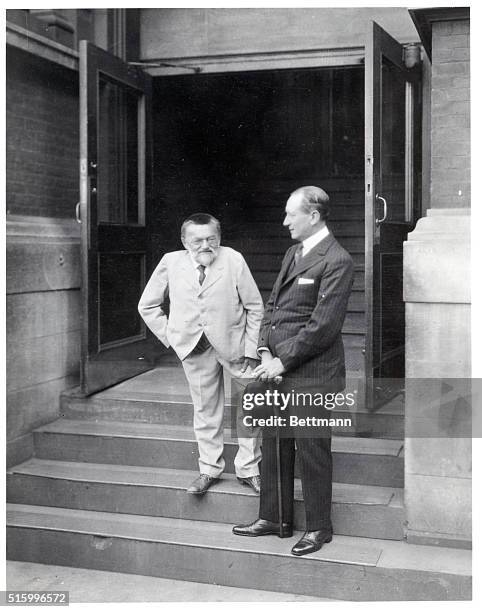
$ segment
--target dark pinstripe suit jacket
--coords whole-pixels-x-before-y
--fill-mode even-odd
[[[354,269],[352,258],[330,233],[289,271],[297,245],[292,246],[286,253],[265,310],[258,346],[268,346],[273,355],[279,357],[286,370],[285,379],[309,379],[332,391],[342,390],[345,385],[345,361],[341,331],[353,282]]]

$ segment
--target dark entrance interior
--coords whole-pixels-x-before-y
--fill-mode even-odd
[[[266,300],[283,256],[291,241],[281,224],[286,200],[291,190],[306,184],[320,185],[329,193],[331,200],[330,228],[353,257],[356,265],[356,278],[344,329],[347,369],[354,373],[362,370],[365,335],[364,260],[364,70],[361,66],[336,69],[285,70],[215,75],[195,75],[158,78],[154,80],[153,103],[154,191],[155,202],[150,220],[152,266],[165,251],[180,248],[179,231],[181,219],[195,211],[208,211],[220,218],[223,229],[223,243],[242,251]]]

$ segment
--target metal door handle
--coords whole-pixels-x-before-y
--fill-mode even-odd
[[[80,212],[80,207],[81,203],[79,201],[76,205],[75,210],[76,220],[79,224],[81,223]]]
[[[381,196],[377,194],[376,193],[375,199],[383,202],[383,217],[380,219],[375,219],[375,223],[377,227],[386,220],[388,211],[387,203],[386,199]]]

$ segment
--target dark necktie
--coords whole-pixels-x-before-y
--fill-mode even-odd
[[[296,266],[300,259],[302,255],[303,243],[300,243],[297,248],[295,252],[294,256],[291,262],[290,267],[288,271],[288,274],[290,274]]]
[[[203,332],[197,344],[194,348],[191,353],[192,355],[196,355],[204,353],[211,345],[208,339]],[[202,285],[204,281],[206,276],[205,271],[206,266],[200,264],[197,268],[199,271],[199,284]]]
[[[202,285],[206,277],[205,271],[205,267],[207,267],[203,265],[199,265],[197,268],[199,271],[199,284]]]

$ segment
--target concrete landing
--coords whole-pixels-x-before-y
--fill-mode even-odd
[[[338,601],[332,599],[311,597],[302,595],[215,585],[145,576],[33,563],[8,561],[6,565],[6,584],[8,590],[69,590],[71,603],[150,602],[283,602]]]
[[[313,554],[298,558],[289,553],[301,532],[282,540],[276,537],[256,538],[241,538],[232,534],[229,525],[210,522],[13,504],[7,504],[7,555],[10,560],[36,563],[43,562],[53,565],[74,565],[97,570],[147,575],[175,580],[182,576],[188,581],[227,585],[239,588],[249,588],[358,601],[471,600],[471,551],[412,545],[402,542],[336,535],[332,542]]]

